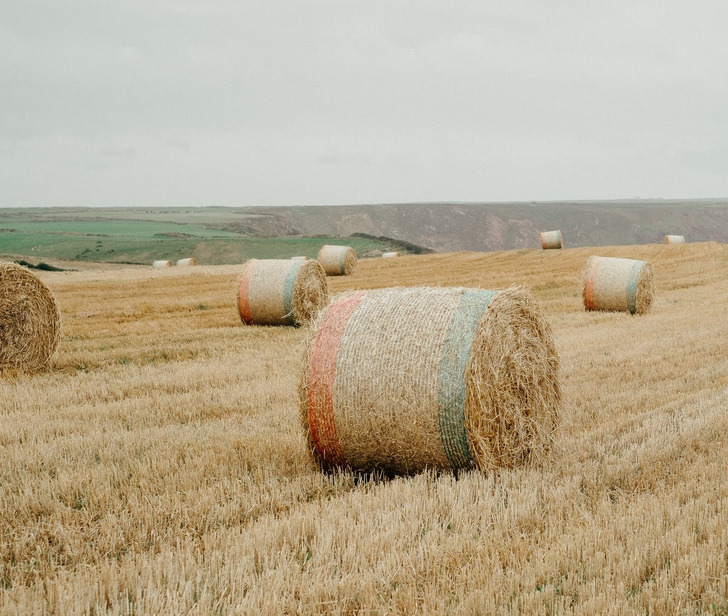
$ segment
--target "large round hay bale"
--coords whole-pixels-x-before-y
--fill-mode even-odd
[[[664,244],[674,244],[685,243],[685,239],[684,235],[665,235],[664,240]]]
[[[177,260],[176,265],[177,266],[181,267],[196,266],[198,265],[198,261],[196,258],[192,257],[190,258],[185,258]]]
[[[626,311],[632,314],[644,314],[650,309],[654,293],[653,274],[651,265],[644,261],[620,258],[592,256],[588,260],[583,272],[583,302],[586,310],[615,311]]]
[[[395,258],[401,256],[399,252],[383,252],[381,256],[383,258]]]
[[[313,260],[274,259],[264,260],[252,259],[246,263],[238,280],[238,311],[241,319],[245,324],[274,325],[298,325],[308,323],[328,301],[328,292],[326,276],[320,264]]]
[[[357,259],[354,249],[349,246],[329,245],[324,245],[320,250],[317,257],[317,261],[321,264],[326,274],[330,276],[341,275],[351,275],[356,267]]]
[[[340,294],[318,317],[307,340],[299,390],[302,421],[315,459],[324,468],[347,467],[367,471],[377,469],[401,473],[416,472],[429,467],[442,469],[515,467],[538,460],[549,450],[557,423],[560,403],[559,359],[549,326],[531,295],[517,288],[501,292],[455,288],[388,288]]]
[[[152,265],[154,269],[163,269],[168,268],[173,266],[173,262],[170,260],[155,260]]]
[[[541,232],[540,237],[541,241],[542,249],[563,249],[562,236],[560,229],[555,231],[551,231]]]
[[[61,320],[60,311],[53,294],[39,278],[27,269],[14,263],[0,262],[0,369],[5,368],[19,369],[25,371],[35,371],[47,367],[58,345],[61,332]]]

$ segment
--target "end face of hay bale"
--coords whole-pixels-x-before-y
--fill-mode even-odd
[[[238,313],[243,323],[250,325],[300,325],[310,322],[328,301],[328,289],[325,273],[318,262],[311,260],[276,259],[264,260],[252,259],[246,263],[238,280]]]
[[[664,240],[664,244],[678,244],[685,243],[685,239],[684,235],[665,235]]]
[[[317,260],[321,265],[328,276],[344,275],[351,275],[356,267],[357,261],[356,253],[352,247],[348,246],[328,245],[323,245],[317,256]]]
[[[168,268],[173,266],[173,262],[170,260],[155,260],[153,263],[153,268],[156,269],[163,269]]]
[[[586,311],[625,311],[634,314],[643,314],[649,311],[654,295],[653,273],[651,265],[644,261],[620,258],[592,256],[586,263],[583,273],[583,300]]]
[[[47,367],[58,346],[61,333],[61,320],[60,311],[53,294],[37,276],[25,268],[16,264],[1,262],[0,267],[0,369],[5,368],[17,369],[25,371],[36,371]]]
[[[186,258],[180,259],[176,262],[176,266],[180,267],[197,266],[198,262],[196,258],[192,257],[193,258]]]
[[[381,256],[383,258],[392,258],[399,257],[402,255],[398,252],[383,252]]]
[[[563,249],[562,236],[560,229],[554,231],[547,231],[540,234],[541,245],[543,250],[550,249]]]
[[[558,379],[559,361],[550,329],[530,295],[518,289],[499,292],[471,289],[422,288],[396,288],[351,293],[340,296],[320,315],[307,342],[299,390],[302,421],[315,459],[325,468],[346,466],[362,470],[382,469],[398,473],[416,472],[428,468],[478,468],[483,470],[529,464],[548,452],[558,418],[561,393]]]

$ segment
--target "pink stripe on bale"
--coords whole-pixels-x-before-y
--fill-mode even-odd
[[[329,308],[315,338],[311,354],[308,382],[308,416],[311,438],[326,467],[341,466],[346,464],[337,433],[334,414],[334,383],[338,350],[343,333],[351,315],[364,298],[366,292],[360,292],[333,303]]]

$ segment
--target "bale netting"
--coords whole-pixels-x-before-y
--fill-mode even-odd
[[[664,244],[680,244],[685,243],[685,239],[684,235],[665,235],[664,240]]]
[[[313,456],[322,469],[345,467],[363,471],[382,470],[395,473],[409,473],[427,469],[490,469],[527,465],[542,459],[552,444],[560,407],[559,359],[548,324],[531,294],[516,288],[500,292],[475,289],[413,287],[351,292],[339,296],[320,314],[307,339],[299,386],[300,414]]]
[[[329,245],[324,245],[320,250],[317,257],[317,261],[321,264],[326,274],[330,276],[339,275],[349,275],[353,273],[357,263],[357,257],[354,249],[349,246]]]
[[[299,325],[309,323],[329,300],[326,276],[318,261],[310,260],[274,259],[264,260],[252,259],[246,263],[238,280],[238,312],[243,323],[250,325]]]
[[[163,269],[168,268],[173,266],[173,262],[170,260],[155,260],[152,265],[154,269]]]
[[[554,231],[548,231],[540,233],[541,244],[543,250],[550,249],[563,249],[562,236],[560,229]]]
[[[613,311],[626,311],[632,314],[643,314],[649,311],[654,295],[653,273],[651,265],[644,261],[621,258],[591,256],[587,262],[583,272],[583,302],[586,310]]]
[[[196,258],[192,257],[190,258],[185,258],[177,260],[176,265],[176,266],[181,267],[196,266],[198,265],[198,261]]]
[[[383,258],[392,258],[399,257],[401,256],[399,252],[383,252],[381,256]]]
[[[46,368],[57,348],[61,332],[61,321],[60,310],[53,294],[39,278],[27,269],[14,263],[0,262],[0,369],[8,368],[31,372]]]

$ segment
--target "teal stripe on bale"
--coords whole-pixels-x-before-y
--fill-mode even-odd
[[[438,370],[438,422],[443,449],[452,468],[471,468],[475,465],[471,455],[465,424],[466,369],[477,327],[491,302],[498,292],[484,291],[465,291],[447,331],[442,349]]]
[[[290,269],[286,277],[284,285],[284,320],[286,324],[295,324],[296,321],[293,315],[293,293],[297,277],[301,268],[307,261],[299,260],[297,261],[292,261],[293,265]]]
[[[637,296],[637,288],[640,272],[645,263],[644,261],[636,261],[631,268],[626,289],[626,298],[628,310],[631,314],[635,314],[637,308],[636,304]]]

